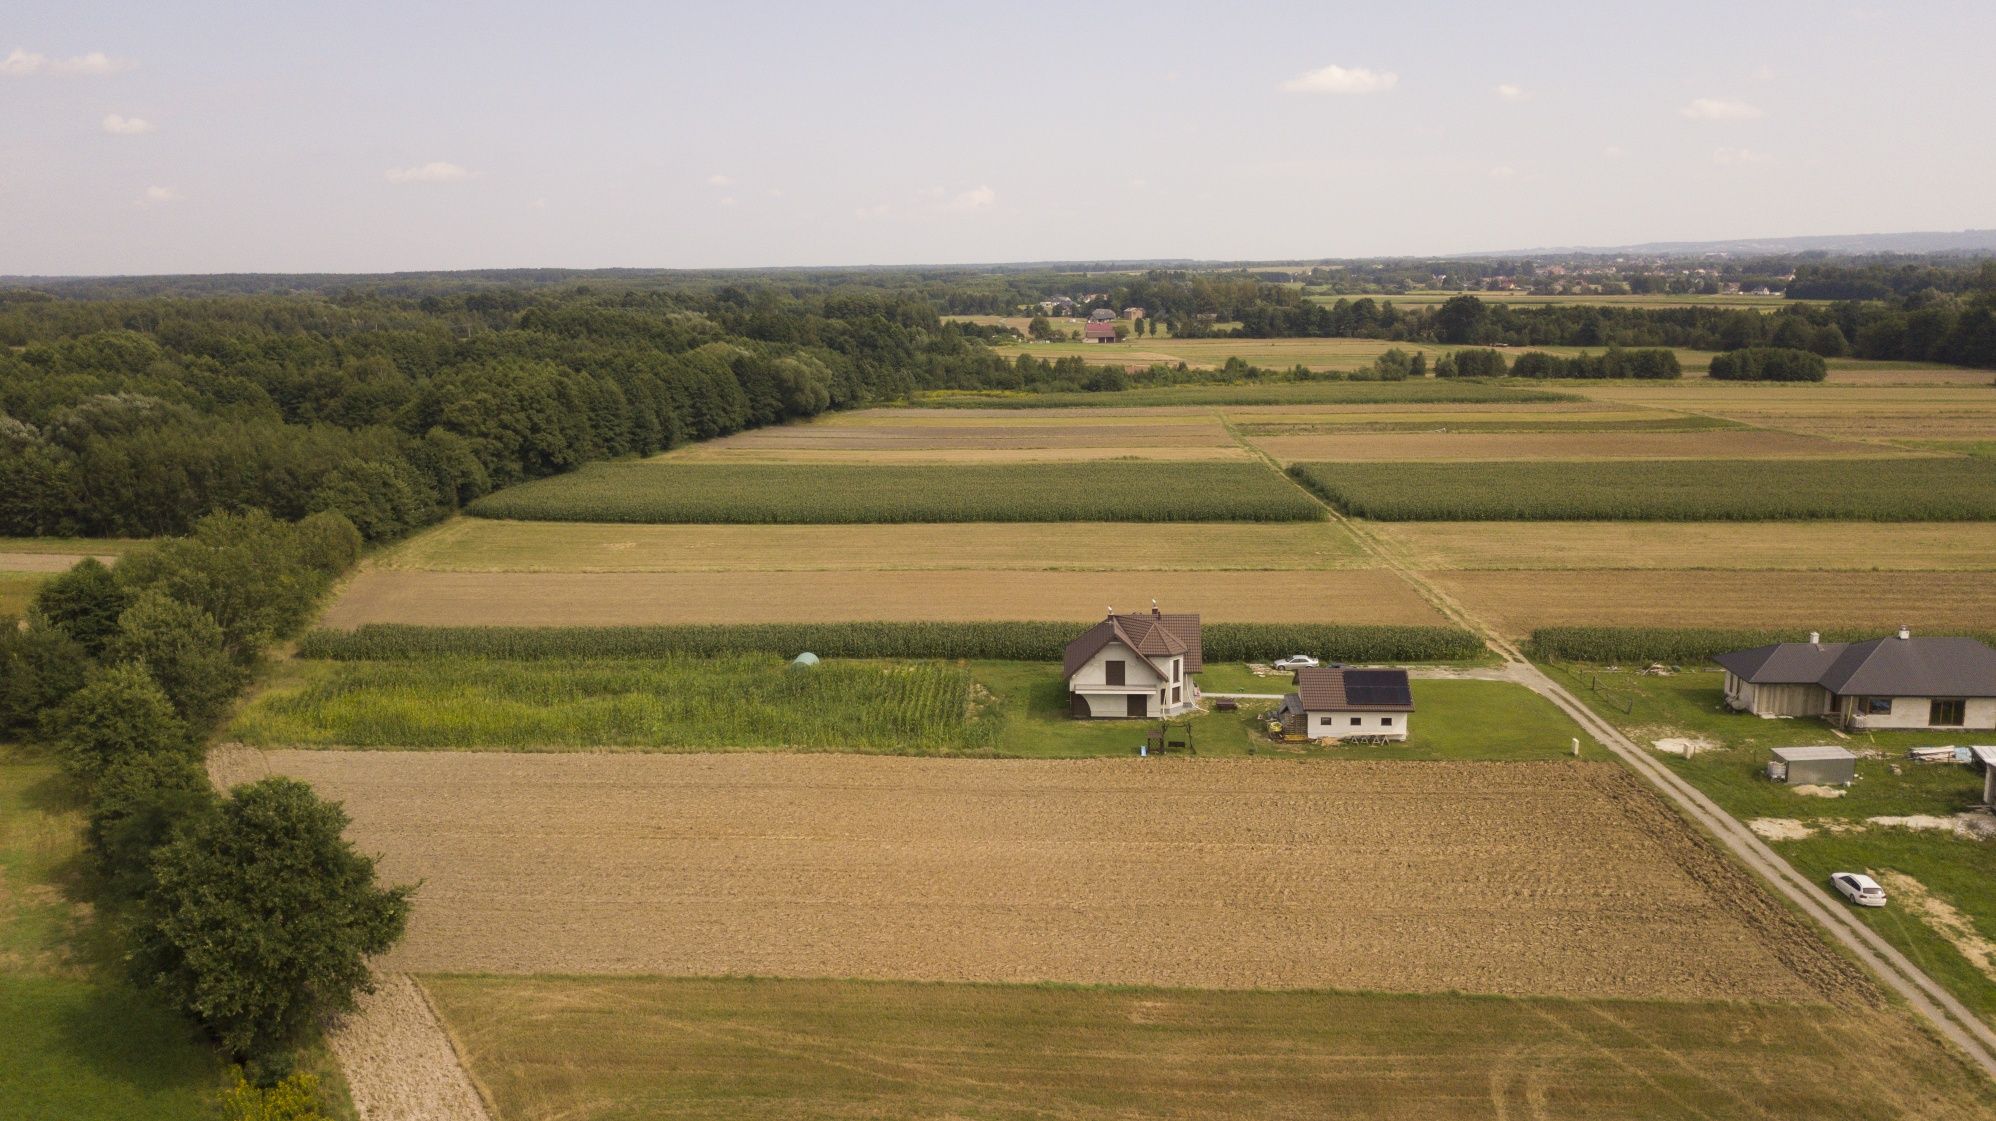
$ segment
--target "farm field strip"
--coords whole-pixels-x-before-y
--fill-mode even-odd
[[[1528,522],[1371,522],[1366,528],[1400,554],[1410,567],[1423,570],[1687,569],[1793,571],[1996,571],[1996,523],[1766,522],[1630,522],[1536,521]]]
[[[362,570],[322,618],[325,625],[344,629],[375,622],[429,625],[597,625],[703,623],[1099,619],[1108,604],[1129,611],[1157,598],[1174,611],[1200,612],[1208,622],[1319,622],[1435,625],[1442,618],[1402,580],[1379,569],[1356,569],[1304,576],[1282,571],[1045,572],[996,570],[771,572],[748,579],[730,572],[577,572],[511,573],[393,571]]]
[[[97,559],[107,564],[114,562],[118,558],[111,554],[65,553],[46,553],[18,551],[0,551],[0,572],[23,573],[51,573],[65,571],[87,556],[95,555]]]
[[[646,462],[738,464],[925,465],[1073,464],[1118,461],[1145,461],[1155,464],[1202,462],[1246,462],[1254,457],[1231,442],[1225,445],[1043,446],[936,448],[830,448],[755,446],[708,447],[702,444]]]
[[[1793,433],[1732,429],[1715,431],[1655,432],[1411,432],[1405,433],[1351,432],[1250,437],[1253,445],[1282,462],[1482,461],[1610,459],[1614,460],[1792,458],[1836,459],[1917,457],[1924,453],[1893,446],[1844,442]]]
[[[1575,569],[1556,571],[1429,571],[1421,574],[1511,639],[1525,638],[1534,627],[1554,625],[1611,625],[1751,628],[1794,627],[1798,637],[1809,630],[1838,626],[1868,626],[1884,631],[1904,624],[1935,633],[1996,628],[1996,580],[1982,572],[1867,572]]]
[[[1154,522],[1323,520],[1323,509],[1262,464],[1247,461],[1176,463],[1167,477],[1152,463],[1111,461],[1092,463],[915,465],[836,465],[648,462],[617,461],[588,464],[576,471],[508,488],[474,501],[466,510],[476,516],[572,522],[822,523],[1108,521]]]
[[[1432,462],[1318,462],[1294,464],[1290,472],[1347,514],[1380,520],[1461,521],[1570,520],[1697,521],[1825,520],[1895,522],[1996,520],[1996,470],[1985,460],[1960,458],[1723,460]]]
[[[220,765],[301,777],[348,808],[355,844],[380,855],[386,879],[425,883],[405,940],[383,964],[416,972],[637,973],[1362,990],[1875,1004],[1877,989],[1622,771],[1604,764],[1290,763],[1222,760],[964,761],[813,755],[522,755],[283,751]]]
[[[1331,522],[1267,523],[992,523],[844,525],[732,525],[527,522],[459,517],[374,556],[370,564],[376,569],[478,572],[715,572],[943,570],[1311,570],[1362,567],[1370,563],[1347,529]]]
[[[1210,420],[1204,423],[1083,425],[1075,423],[1039,426],[1019,425],[832,425],[798,424],[757,429],[691,445],[656,458],[682,458],[686,452],[709,448],[849,448],[854,450],[996,448],[1019,446],[1066,447],[1141,446],[1150,441],[1167,441],[1184,444],[1215,444],[1227,442],[1228,436],[1221,424]]]
[[[1458,996],[1077,989],[769,979],[530,978],[432,975],[422,981],[470,1066],[509,1121],[608,1121],[612,1118],[786,1119],[824,1116],[831,1101],[852,1117],[1121,1121],[1133,1116],[1179,1121],[1219,1116],[1361,1121],[1439,1121],[1515,1117],[1580,1121],[1774,1116],[1849,1121],[1861,1116],[1920,1117],[1943,1121],[1987,1116],[1996,1094],[1895,1013],[1851,1013],[1811,1006],[1512,999]]]

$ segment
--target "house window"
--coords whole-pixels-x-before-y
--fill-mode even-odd
[[[1394,718],[1389,716],[1381,718],[1381,727],[1392,727],[1394,724]]]
[[[1125,662],[1121,660],[1108,660],[1104,662],[1105,682],[1109,685],[1125,685]]]
[[[1961,699],[1936,699],[1931,702],[1929,724],[1933,726],[1962,726],[1965,722],[1965,701]]]
[[[1350,717],[1350,726],[1360,726],[1362,723],[1362,717]]]
[[[1182,680],[1182,660],[1178,659],[1174,659],[1172,664],[1173,668],[1173,681],[1176,682]]]
[[[1892,712],[1893,704],[1893,698],[1887,697],[1867,697],[1862,700],[1862,712],[1867,715],[1888,715]]]
[[[1180,702],[1182,697],[1182,688],[1175,686],[1172,690],[1172,702],[1175,704]]]

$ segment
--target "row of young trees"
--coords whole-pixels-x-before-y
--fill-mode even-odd
[[[91,558],[42,585],[26,620],[0,619],[0,737],[45,743],[87,800],[87,837],[100,913],[122,936],[134,981],[187,1015],[262,1084],[284,1077],[292,1053],[368,986],[368,961],[400,938],[411,889],[377,885],[372,862],[344,842],[345,814],[298,781],[270,777],[218,795],[203,766],[203,745],[269,644],[302,628],[322,592],[360,555],[361,536],[341,515],[322,512],[290,524],[259,513],[207,515],[183,538],[159,541],[129,554],[112,570]],[[240,1087],[231,1101],[256,1103],[260,1093]]]
[[[1772,347],[1747,349],[1715,355],[1710,362],[1709,376],[1719,380],[1821,382],[1827,377],[1827,367],[1823,357],[1806,351]]]

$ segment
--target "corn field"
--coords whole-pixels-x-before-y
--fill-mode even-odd
[[[466,511],[477,516],[525,520],[658,523],[844,523],[1084,521],[1159,522],[1192,521],[1304,521],[1324,518],[1323,509],[1268,469],[1256,463],[1111,461],[1082,463],[860,466],[852,465],[622,462],[589,464],[576,471],[502,490],[473,502]]]
[[[560,658],[528,662],[452,657],[405,661],[304,664],[297,687],[278,687],[258,698],[237,720],[230,735],[249,744],[515,750],[777,748],[942,753],[981,747],[995,734],[994,722],[969,718],[973,679],[967,667],[940,662],[833,662],[797,669],[776,658],[741,655],[718,658],[669,657],[642,661]]]
[[[1973,521],[1996,520],[1996,461],[1966,458],[1848,460],[1694,460],[1682,461],[1315,463],[1292,465],[1290,473],[1347,514],[1383,520],[1479,521],[1484,520],[1595,520],[1716,521],[1747,520]]]
[[[1566,626],[1540,628],[1532,632],[1528,647],[1534,658],[1605,665],[1610,664],[1664,663],[1684,665],[1701,665],[1720,653],[1782,642],[1805,642],[1808,634],[1802,629],[1766,629],[1744,630],[1693,628]],[[1824,642],[1857,642],[1883,637],[1888,631],[1878,628],[1839,628],[1820,632]],[[1954,633],[1996,645],[1996,632],[1959,631]]]
[[[520,660],[578,658],[666,658],[689,655],[794,654],[808,650],[825,657],[971,659],[1059,662],[1065,645],[1095,620],[1054,622],[867,622],[832,624],[743,624],[606,627],[429,627],[400,624],[370,624],[351,631],[320,629],[307,634],[298,648],[299,657],[348,661],[477,657]],[[1335,660],[1357,662],[1472,660],[1485,652],[1480,640],[1464,629],[1436,626],[1210,623],[1203,627],[1204,655],[1209,662],[1262,660],[1300,651]]]

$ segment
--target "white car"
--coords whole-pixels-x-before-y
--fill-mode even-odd
[[[1886,905],[1886,893],[1870,876],[1858,873],[1837,872],[1830,877],[1831,885],[1854,904],[1871,907],[1882,907]]]
[[[1304,654],[1295,654],[1272,662],[1274,668],[1289,670],[1310,667],[1316,667],[1320,664],[1318,659]]]

